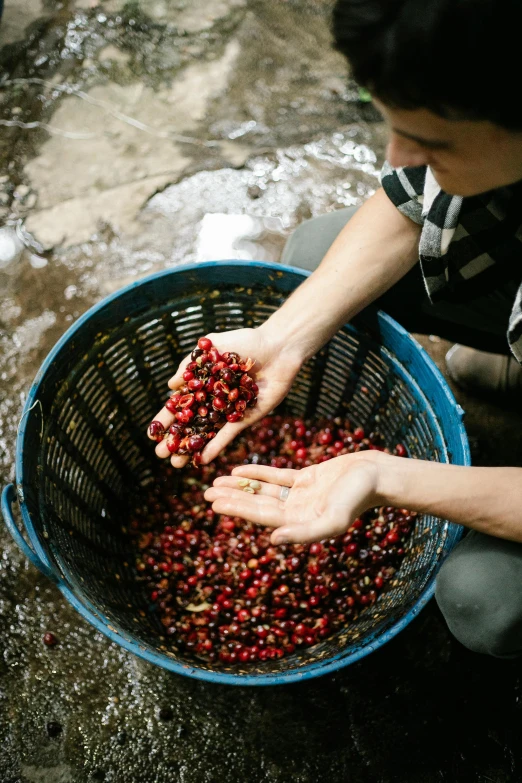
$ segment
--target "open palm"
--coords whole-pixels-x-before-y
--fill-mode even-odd
[[[219,477],[205,493],[205,499],[212,503],[214,512],[240,517],[252,522],[276,528],[271,537],[273,545],[288,543],[309,543],[338,535],[345,531],[362,512],[377,504],[377,482],[379,461],[390,457],[379,452],[366,453],[346,455],[301,470],[281,469],[258,465],[246,465],[234,469],[231,476]],[[260,488],[257,494],[247,494],[239,488],[237,481],[242,478],[259,481]],[[289,493],[285,502],[280,499],[282,487],[289,487]]]
[[[272,411],[286,396],[300,367],[300,362],[295,358],[281,351],[279,347],[262,328],[254,329],[250,328],[221,333],[209,334],[208,337],[219,352],[234,351],[244,358],[250,357],[256,361],[251,372],[259,388],[256,407],[247,409],[245,417],[240,423],[226,423],[213,440],[207,445],[202,454],[202,462],[206,464],[212,461],[241,431]],[[169,387],[173,390],[183,385],[183,373],[191,358],[187,357],[181,363],[176,373],[169,382]],[[166,430],[174,422],[174,415],[164,406],[154,419],[161,421]],[[157,457],[164,458],[170,456],[166,444],[163,440],[156,447]],[[188,457],[174,455],[171,460],[174,467],[182,467],[188,462]]]

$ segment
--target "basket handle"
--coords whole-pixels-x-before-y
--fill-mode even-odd
[[[1,509],[5,524],[15,542],[22,551],[25,557],[46,576],[56,582],[57,580],[56,576],[51,569],[36,553],[24,538],[17,525],[12,512],[12,507],[17,498],[15,488],[13,484],[8,484],[3,491],[1,501]]]

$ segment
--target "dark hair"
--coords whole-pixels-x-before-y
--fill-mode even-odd
[[[488,120],[511,130],[522,130],[522,102],[518,96],[518,82],[522,76],[522,42],[520,35],[522,16],[522,0],[337,0],[333,16],[333,31],[336,48],[349,59],[355,80],[390,107],[407,109],[426,108],[444,117],[477,120]]]

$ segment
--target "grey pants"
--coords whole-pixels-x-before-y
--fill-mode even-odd
[[[437,577],[436,599],[450,630],[459,641],[469,649],[499,657],[516,657],[522,650],[522,545],[471,531],[447,558]],[[417,266],[375,303],[412,332],[435,334],[450,340],[493,352],[509,353],[506,336],[508,321],[519,281],[503,281],[487,296],[468,296],[466,301],[431,304],[427,297],[419,268]],[[349,208],[329,213],[305,222],[299,226],[289,239],[283,252],[282,263],[311,270],[317,267],[334,240],[356,210]]]

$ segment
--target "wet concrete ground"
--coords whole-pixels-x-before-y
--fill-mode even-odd
[[[139,276],[190,260],[233,257],[277,260],[287,235],[301,219],[341,206],[361,203],[375,188],[384,150],[384,129],[372,107],[361,103],[342,59],[330,49],[325,0],[107,0],[98,4],[85,0],[7,0],[0,32],[0,222],[0,477],[3,484],[12,479],[16,431],[24,396],[40,363],[64,330],[96,300]],[[507,783],[522,780],[520,666],[470,654],[452,641],[434,604],[389,646],[349,669],[307,684],[267,689],[233,689],[174,677],[127,654],[85,624],[46,580],[27,564],[2,528],[0,570],[0,782],[7,783],[79,783],[102,780],[125,783],[235,783],[242,781],[281,783]],[[476,464],[521,464],[519,414],[479,403],[456,392],[465,409]],[[443,370],[446,344],[426,337],[421,339]],[[44,631],[53,631],[61,641],[51,650],[41,643]]]

